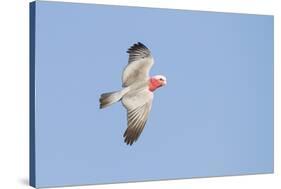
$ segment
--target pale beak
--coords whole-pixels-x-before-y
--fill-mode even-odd
[[[168,83],[167,82],[165,79],[162,83],[162,86],[164,86]]]

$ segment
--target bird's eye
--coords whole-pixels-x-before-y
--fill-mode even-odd
[[[164,81],[163,78],[158,79],[161,81]]]

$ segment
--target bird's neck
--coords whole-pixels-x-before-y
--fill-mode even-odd
[[[156,90],[157,88],[161,87],[161,83],[156,79],[154,78],[150,78],[149,81],[149,90],[152,92]]]

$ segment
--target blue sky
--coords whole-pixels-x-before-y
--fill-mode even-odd
[[[49,2],[39,1],[36,6],[36,133],[36,177],[38,186],[51,186],[81,184],[92,184],[163,179],[185,178],[264,173],[273,172],[273,16],[216,13],[206,12],[159,9]],[[121,89],[121,74],[128,61],[127,48],[139,40],[151,49],[155,62],[150,75],[162,74],[167,77],[168,85],[156,91],[151,113],[145,129],[136,143],[132,146],[125,145],[122,136],[126,128],[126,112],[120,103],[103,110],[99,109],[99,94]]]

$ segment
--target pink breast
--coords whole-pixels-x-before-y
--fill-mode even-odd
[[[154,78],[150,78],[149,85],[149,89],[152,93],[154,91],[161,86],[161,84],[158,80]]]

